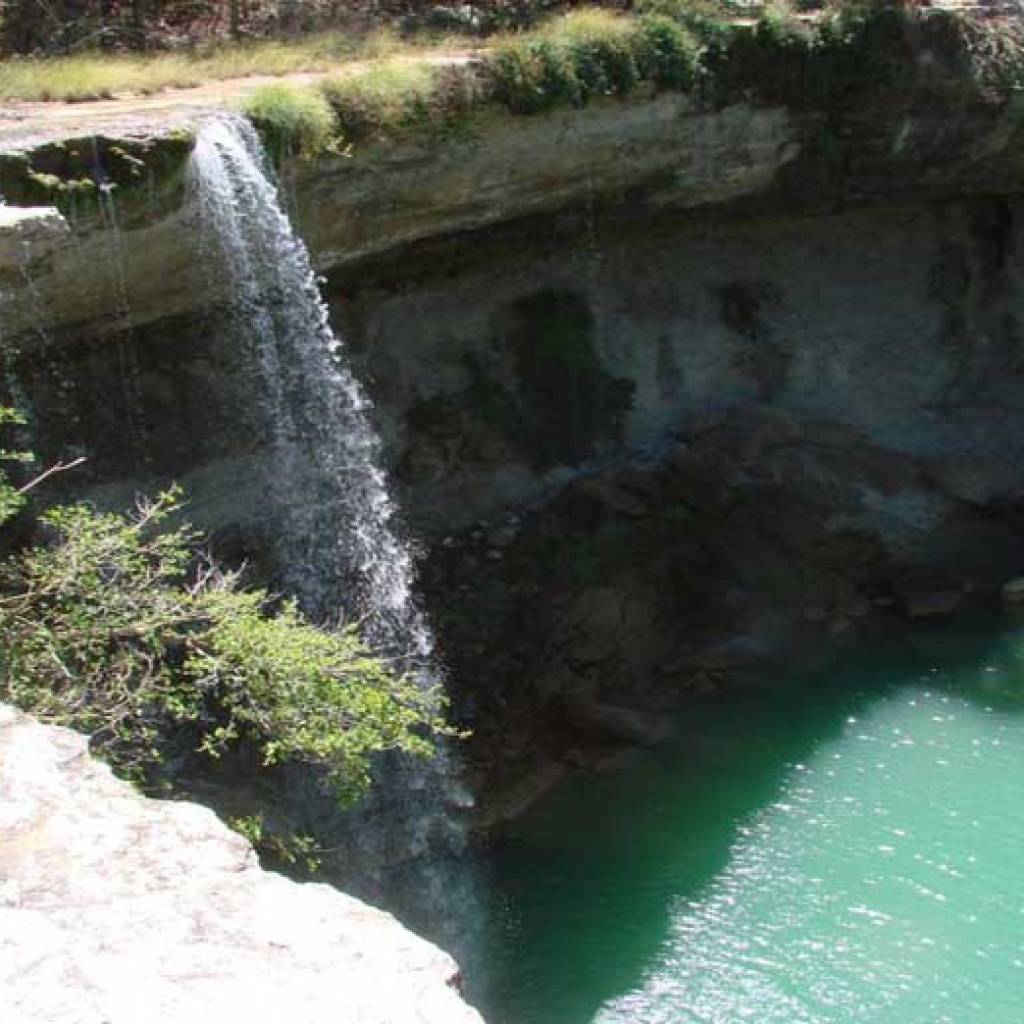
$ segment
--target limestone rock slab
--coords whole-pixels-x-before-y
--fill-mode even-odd
[[[60,212],[54,207],[13,207],[0,203],[0,270],[18,267],[49,254],[54,249],[67,244],[70,240],[71,232],[70,226]]]
[[[479,1015],[462,1001],[454,987],[459,969],[450,956],[404,929],[394,918],[322,884],[299,884],[260,869],[251,846],[198,804],[144,799],[88,754],[85,736],[42,724],[0,704],[0,1003],[4,1024],[179,1024],[207,1021],[373,1024],[481,1024]]]

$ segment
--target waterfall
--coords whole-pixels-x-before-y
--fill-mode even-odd
[[[360,616],[370,640],[389,651],[425,663],[434,649],[431,634],[414,600],[412,560],[393,527],[394,508],[381,467],[380,442],[369,418],[369,402],[344,359],[343,345],[331,329],[307,250],[283,210],[258,137],[247,120],[224,117],[200,130],[191,163],[192,183],[204,226],[224,254],[235,314],[254,345],[265,395],[273,411],[271,445],[276,457],[276,496],[289,507],[288,533],[281,537],[285,582],[312,616],[330,617],[340,591],[356,595],[349,613]]]
[[[284,212],[258,137],[247,120],[223,116],[199,131],[191,163],[191,188],[212,277],[228,299],[240,373],[251,374],[265,437],[253,439],[259,450],[271,453],[265,469],[268,517],[274,521],[274,544],[284,586],[312,618],[330,623],[343,616],[360,620],[367,639],[428,686],[437,680],[431,632],[415,598],[413,561],[395,526],[395,511],[382,467],[380,441],[371,423],[369,402],[347,363],[345,346],[331,328],[307,250]],[[371,866],[422,859],[461,849],[463,830],[451,808],[464,802],[449,753],[443,751],[427,765],[392,756],[373,794],[335,829],[327,812],[318,812],[317,829],[346,847],[342,860]],[[414,888],[430,889],[421,879]]]

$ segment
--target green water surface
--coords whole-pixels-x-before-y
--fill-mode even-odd
[[[847,1024],[1024,1024],[1024,632],[1002,627],[969,636],[934,630],[879,658],[749,696],[705,701],[688,714],[683,738],[669,751],[639,756],[627,771],[577,779],[545,800],[499,842],[491,865],[492,910],[478,1002],[491,1024]]]

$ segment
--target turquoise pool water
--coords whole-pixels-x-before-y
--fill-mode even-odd
[[[619,773],[578,778],[543,801],[496,845],[489,880],[492,904],[477,1000],[491,1024],[848,1024],[1022,1024],[1024,1008],[1024,632],[1000,626],[966,634],[938,629],[844,670],[791,680],[763,693],[703,701],[688,714],[682,738],[669,750],[639,756]]]

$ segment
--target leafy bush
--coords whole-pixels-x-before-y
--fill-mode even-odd
[[[547,39],[523,39],[502,44],[488,57],[488,69],[495,83],[495,97],[514,113],[530,114],[544,111],[561,104],[578,105],[582,97],[568,53]]]
[[[816,29],[800,22],[781,9],[772,9],[763,13],[754,26],[741,26],[718,38],[708,46],[704,63],[708,70],[714,99],[720,103],[756,98],[773,103],[802,104],[811,97],[811,65],[816,45]]]
[[[699,68],[699,49],[693,34],[671,19],[657,15],[648,15],[640,20],[638,35],[634,42],[638,70],[641,77],[660,87],[684,91],[690,90],[696,82]]]
[[[320,86],[322,93],[333,110],[344,141],[352,142],[371,136],[413,129],[442,130],[470,111],[483,97],[475,69],[467,66],[444,67],[398,59],[323,80]]]
[[[704,44],[721,38],[729,33],[731,20],[740,12],[722,0],[636,0],[634,10],[637,15],[643,17],[653,16],[667,18],[683,26]]]
[[[298,88],[282,83],[275,83],[259,88],[249,97],[243,107],[244,111],[264,137],[270,149],[279,157],[297,154],[312,155],[331,149],[335,142],[337,129],[334,112],[324,96],[316,89]]]
[[[428,118],[434,92],[435,68],[426,65],[404,62],[387,62],[378,66],[366,68],[350,74],[327,79],[321,85],[322,93],[333,111],[345,140],[353,140],[384,130],[400,128]]]
[[[934,10],[923,20],[920,27],[921,45],[940,58],[931,68],[951,74],[957,79],[970,82],[979,94],[986,97],[1012,97],[1024,87],[1024,25],[1018,20],[959,16],[950,10]]]
[[[629,94],[643,82],[683,89],[691,86],[696,76],[697,44],[684,27],[661,14],[632,19],[600,11],[578,11],[566,15],[535,32],[508,38],[494,47],[486,59],[496,98],[515,113],[533,114],[561,105],[581,106],[593,97]]]
[[[717,103],[751,100],[784,104],[797,109],[815,108],[833,115],[867,101],[936,98],[1005,97],[1024,84],[1024,31],[1019,26],[937,9],[920,8],[890,0],[865,0],[838,5],[811,22],[795,17],[784,8],[768,8],[753,26],[738,25],[709,42],[702,60],[708,76],[710,98]]]
[[[247,839],[260,855],[272,865],[284,868],[297,867],[310,874],[316,873],[321,866],[316,838],[308,833],[300,832],[277,832],[267,828],[264,814],[260,812],[251,815],[231,817],[228,821],[229,826]]]
[[[12,517],[22,506],[25,500],[23,491],[12,484],[3,469],[3,463],[19,463],[28,461],[30,457],[28,453],[0,448],[0,525]],[[20,424],[24,422],[23,418],[13,410],[0,406],[0,425],[7,424]]]
[[[442,695],[392,671],[364,645],[353,626],[331,633],[308,624],[292,602],[275,608],[264,591],[240,591],[237,575],[221,572],[195,555],[197,536],[187,527],[169,525],[180,510],[180,494],[174,490],[140,506],[134,515],[101,514],[83,505],[50,509],[39,520],[51,539],[0,562],[0,697],[44,720],[89,733],[95,749],[122,773],[140,782],[154,782],[166,761],[201,751],[216,758],[228,750],[255,750],[264,766],[295,759],[320,765],[341,802],[357,799],[370,784],[370,757],[378,751],[398,750],[422,757],[432,753],[434,736],[451,733],[442,720]],[[0,471],[0,501],[8,517],[19,499],[9,480]]]

